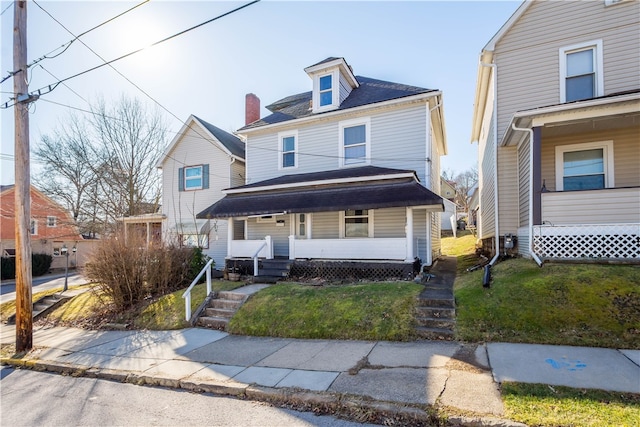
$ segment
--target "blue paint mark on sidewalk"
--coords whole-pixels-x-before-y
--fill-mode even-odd
[[[570,360],[563,356],[560,360],[549,358],[544,361],[551,365],[554,369],[561,370],[566,370],[571,372],[578,371],[582,370],[587,367],[587,364],[582,362],[579,360]]]

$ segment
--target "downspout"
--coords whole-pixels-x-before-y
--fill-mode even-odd
[[[534,190],[533,167],[534,131],[530,128],[519,128],[515,126],[515,123],[512,123],[512,129],[515,131],[523,131],[529,133],[529,182],[530,187],[529,190],[529,219],[528,217],[529,225],[529,247],[528,249],[529,253],[535,261],[541,268],[542,262],[533,250],[533,198]]]
[[[498,98],[497,85],[498,80],[497,78],[498,71],[497,64],[493,63],[489,64],[480,62],[481,66],[493,68],[493,88],[494,92],[493,109],[493,118],[494,140],[493,146],[495,163],[494,168],[494,208],[495,248],[496,253],[495,255],[488,265],[492,267],[497,262],[500,253],[499,246],[499,232],[498,195],[499,194],[498,187],[498,123],[497,118],[498,106],[497,102]]]
[[[432,182],[432,158],[431,160],[433,146],[431,128],[431,115],[432,111],[441,106],[443,102],[439,101],[430,109],[427,102],[428,115],[427,113],[427,154],[425,187],[431,190]],[[429,217],[430,221],[427,221],[427,225],[426,236],[428,245],[426,253],[426,258],[424,265],[431,266],[433,262],[432,245],[432,237],[431,222],[432,218],[429,211],[425,213]]]

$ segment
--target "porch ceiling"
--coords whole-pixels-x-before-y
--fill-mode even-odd
[[[242,194],[230,194],[198,214],[196,218],[221,218],[266,215],[277,213],[307,213],[337,211],[349,209],[375,209],[397,207],[409,207],[420,206],[429,207],[438,212],[445,211],[442,198],[412,179],[357,183],[346,185],[318,186],[288,189],[266,192]]]

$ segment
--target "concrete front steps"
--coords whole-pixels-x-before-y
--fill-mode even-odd
[[[71,297],[58,294],[51,294],[53,295],[46,296],[39,299],[33,303],[32,316],[34,320],[52,311],[57,307],[63,304],[68,301]],[[8,317],[6,323],[9,324],[15,324],[16,314],[14,313]]]
[[[198,319],[196,323],[197,326],[225,331],[230,319],[241,306],[248,298],[248,295],[229,291],[220,291],[210,301],[208,305],[204,310],[202,314]]]
[[[415,315],[417,335],[422,338],[436,340],[453,340],[455,335],[455,300],[453,290],[456,272],[456,259],[452,257],[440,257],[430,269],[427,280],[423,282],[425,288],[419,296]]]

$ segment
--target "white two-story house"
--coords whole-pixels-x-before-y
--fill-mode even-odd
[[[516,252],[535,259],[539,264],[546,260],[576,260],[640,262],[640,2],[623,0],[561,1],[525,1],[481,51],[478,69],[471,140],[479,144],[479,190],[478,235],[486,249],[496,255],[502,252]]]
[[[187,120],[166,149],[157,165],[162,171],[162,235],[165,242],[191,247],[200,247],[206,255],[214,259],[217,267],[223,268],[227,252],[227,221],[223,219],[197,219],[197,214],[215,201],[223,197],[222,189],[243,184],[245,177],[245,155],[244,142],[236,136],[192,115]]]
[[[440,156],[447,153],[441,91],[356,76],[344,58],[329,58],[304,69],[310,79],[312,91],[288,96],[266,107],[272,113],[236,131],[246,142],[246,179],[243,185],[224,190],[225,197],[198,212],[197,219],[228,220],[227,263],[253,258],[267,259],[282,258],[293,261],[293,267],[300,275],[311,274],[319,268],[338,274],[365,277],[374,270],[373,275],[410,276],[417,258],[429,266],[440,253],[440,214],[443,210],[443,201],[439,195]],[[245,233],[238,233],[237,224],[241,224]]]

